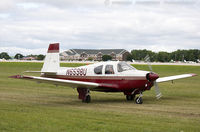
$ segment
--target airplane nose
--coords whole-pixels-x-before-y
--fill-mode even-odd
[[[154,81],[160,77],[155,73],[147,73],[146,77],[148,81],[149,80],[150,81]]]

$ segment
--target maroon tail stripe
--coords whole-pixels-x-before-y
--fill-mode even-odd
[[[59,51],[59,43],[53,43],[55,44],[50,44],[48,49],[48,53],[58,53]]]

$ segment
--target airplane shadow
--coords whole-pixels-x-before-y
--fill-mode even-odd
[[[81,101],[83,100],[78,100],[64,101],[53,101],[49,102],[49,104],[56,105],[56,104],[59,105],[70,105],[77,106],[91,104],[103,104],[118,103],[135,103],[132,101],[127,101],[124,99],[116,99],[118,100],[114,99],[94,99],[93,101],[92,99],[90,103],[85,103]]]
[[[61,97],[61,99],[57,100],[50,99],[50,100],[43,102],[44,101],[37,102],[41,105],[56,106],[82,106],[96,104],[136,104],[135,101],[136,100],[128,101],[127,101],[125,97],[123,98],[119,97],[121,98],[109,98],[111,97],[105,98],[93,98],[90,103],[83,103],[82,100],[77,99],[77,97],[73,96],[72,96],[69,98]],[[157,100],[155,97],[151,96],[146,96],[148,97],[143,97],[143,102],[144,106],[146,104],[159,104],[166,101],[170,101],[171,99],[171,101],[179,99],[176,97],[161,97],[161,99]]]
[[[92,102],[88,103],[83,103],[82,100],[76,99],[71,100],[69,101],[70,100],[56,101],[51,101],[47,103],[50,105],[66,105],[77,106],[81,106],[89,104],[93,105],[91,104],[136,104],[135,101],[136,100],[128,101],[126,99],[122,98],[118,98],[116,99],[94,99],[90,101]],[[168,100],[175,100],[173,99],[177,100],[175,98],[171,97],[164,97],[159,100],[158,100],[154,97],[145,97],[147,98],[143,98],[143,104],[158,104],[158,102],[162,102]]]

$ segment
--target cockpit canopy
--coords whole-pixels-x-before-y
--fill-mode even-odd
[[[135,68],[128,64],[124,62],[120,62],[117,64],[117,68],[118,72],[121,72],[131,70],[137,70]]]
[[[94,73],[97,74],[115,74],[117,72],[121,72],[131,70],[136,70],[135,68],[125,62],[120,62],[116,63],[107,63],[99,65],[95,67],[94,68]],[[104,70],[103,72],[103,68],[104,66]],[[116,68],[116,72],[115,70]]]

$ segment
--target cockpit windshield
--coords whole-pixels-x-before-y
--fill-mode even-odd
[[[117,66],[118,72],[121,72],[129,70],[137,70],[135,68],[128,64],[124,62],[119,62]]]

